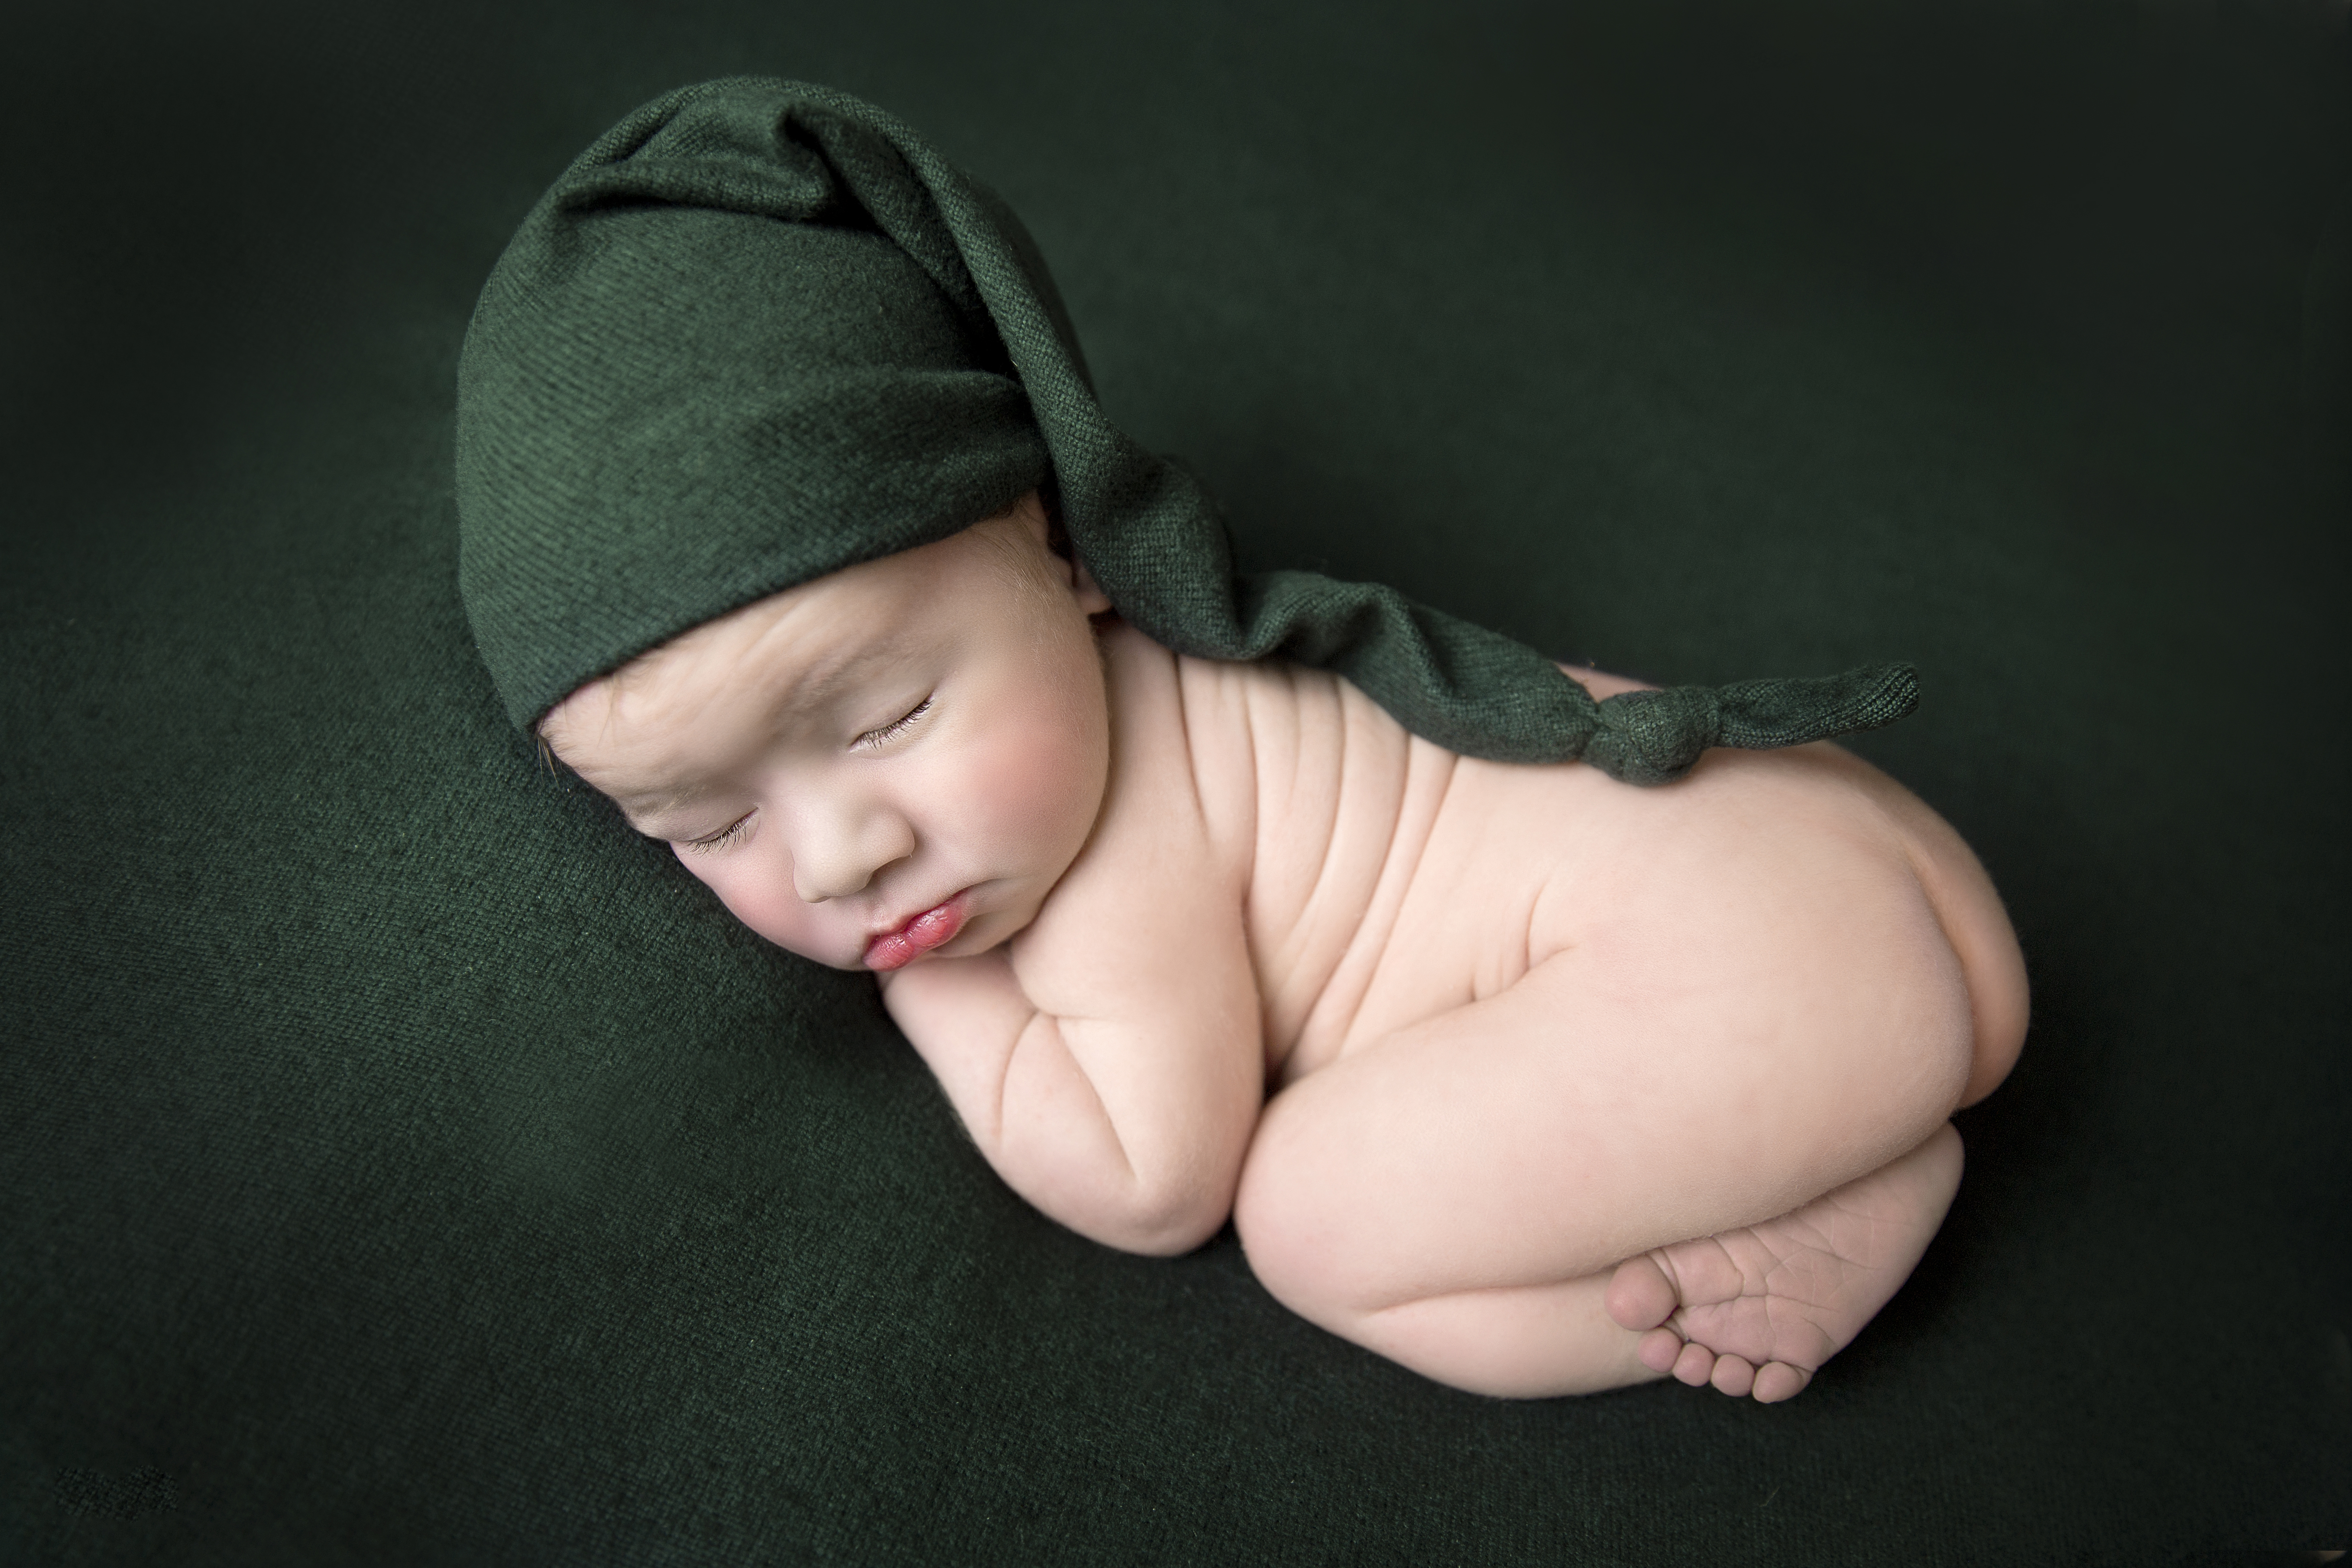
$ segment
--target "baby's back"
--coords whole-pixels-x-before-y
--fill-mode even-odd
[[[1326,671],[1279,663],[1234,664],[1176,656],[1125,628],[1107,639],[1120,700],[1144,704],[1156,722],[1180,726],[1212,843],[1243,891],[1246,941],[1260,994],[1269,1072],[1286,1084],[1402,1027],[1507,991],[1539,963],[1571,947],[1624,952],[1624,984],[1640,986],[1655,967],[1658,935],[1708,920],[1706,910],[1802,887],[1853,902],[1855,921],[1882,920],[1861,888],[1892,864],[1916,873],[1938,931],[1968,966],[2000,972],[1979,1010],[2019,1016],[1978,1018],[1980,1034],[2006,1044],[2021,1032],[2023,995],[2005,916],[1977,861],[1949,827],[1905,790],[1848,753],[1823,744],[1774,753],[1712,753],[1682,783],[1657,790],[1627,786],[1581,765],[1521,766],[1463,757],[1411,733],[1347,681]],[[1777,953],[1776,921],[1753,931],[1757,966],[1807,965],[1808,952]],[[1576,674],[1602,697],[1635,683],[1580,670]],[[1971,1079],[1997,1081],[2009,1060],[1981,1061]],[[1971,1080],[1969,1100],[1991,1086]]]
[[[1268,1065],[1284,1081],[1311,1071],[1382,1031],[1507,987],[1525,971],[1530,919],[1551,868],[1543,848],[1486,829],[1472,802],[1491,807],[1504,771],[1450,752],[1408,731],[1348,682],[1326,671],[1279,663],[1235,664],[1171,656],[1130,633],[1115,658],[1163,661],[1214,843],[1242,859],[1246,939],[1261,996]]]

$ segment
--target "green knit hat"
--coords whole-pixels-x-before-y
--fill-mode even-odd
[[[484,288],[459,362],[457,458],[461,591],[478,646],[513,721],[527,729],[574,688],[690,627],[799,582],[950,536],[1050,480],[1072,545],[1126,620],[1174,651],[1219,659],[1288,658],[1341,673],[1413,731],[1456,752],[1509,762],[1585,760],[1637,784],[1678,777],[1707,745],[1780,746],[1887,723],[1916,704],[1916,677],[1902,665],[1826,678],[1627,694],[1599,703],[1532,648],[1410,601],[1391,589],[1295,572],[1235,574],[1219,509],[1187,469],[1142,449],[1105,417],[1043,258],[1011,210],[891,115],[823,86],[732,78],[680,89],[635,111],[579,156],[529,214]]]

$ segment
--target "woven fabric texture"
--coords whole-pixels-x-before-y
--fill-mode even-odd
[[[1143,449],[1101,413],[1069,320],[1034,243],[1007,206],[893,116],[828,87],[739,77],[681,88],[630,113],[578,157],[528,215],[482,292],[460,364],[456,496],[465,535],[460,576],[471,625],[513,721],[528,727],[573,687],[705,619],[827,572],[945,537],[1048,481],[1074,547],[1126,619],[1179,652],[1223,659],[1286,658],[1340,671],[1415,731],[1461,752],[1520,763],[1589,759],[1628,783],[1669,783],[1713,744],[1787,745],[1890,723],[1916,705],[1916,673],[1897,665],[1820,679],[1751,683],[1746,700],[1774,721],[1724,726],[1712,699],[1599,703],[1528,646],[1414,603],[1391,588],[1289,569],[1236,578],[1223,513],[1190,470]]]

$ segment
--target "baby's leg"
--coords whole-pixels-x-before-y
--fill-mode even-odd
[[[1360,1316],[1339,1331],[1374,1350],[1456,1386],[1506,1395],[1568,1394],[1621,1386],[1671,1372],[1680,1381],[1769,1403],[1790,1396],[1883,1306],[1916,1264],[1957,1189],[1960,1168],[1958,1133],[1947,1123],[1911,1153],[1784,1216],[1639,1256],[1612,1269],[1559,1283],[1469,1290],[1427,1297]]]
[[[1946,1126],[1979,1054],[1969,979],[1899,838],[1789,767],[1735,773],[1728,789],[1685,788],[1674,806],[1638,805],[1615,837],[1625,875],[1588,870],[1601,919],[1506,992],[1399,1030],[1293,1085],[1270,1102],[1244,1173],[1235,1220],[1260,1279],[1302,1316],[1440,1380],[1495,1394],[1545,1394],[1616,1386],[1673,1369],[1733,1392],[1785,1398],[1885,1301],[1926,1247],[1958,1183],[1958,1139]]]

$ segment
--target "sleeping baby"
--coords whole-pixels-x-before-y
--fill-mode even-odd
[[[1046,1215],[1113,1247],[1181,1254],[1233,1221],[1254,1271],[1276,1299],[1325,1329],[1452,1386],[1515,1397],[1591,1392],[1666,1375],[1768,1402],[1794,1395],[1899,1288],[1939,1225],[1961,1175],[1952,1110],[1990,1092],[2018,1056],[2027,1016],[2022,963],[1999,900],[1969,850],[1930,809],[1825,738],[1894,720],[1915,700],[1907,668],[1662,692],[1540,656],[1380,587],[1295,573],[1236,575],[1215,508],[1186,471],[1138,447],[1103,416],[1043,261],[1010,211],[888,115],[821,87],[741,79],[680,90],[638,111],[584,153],[528,217],[483,293],[461,363],[458,468],[464,597],[508,711],[766,939],[823,964],[866,971],[995,1171]]]

